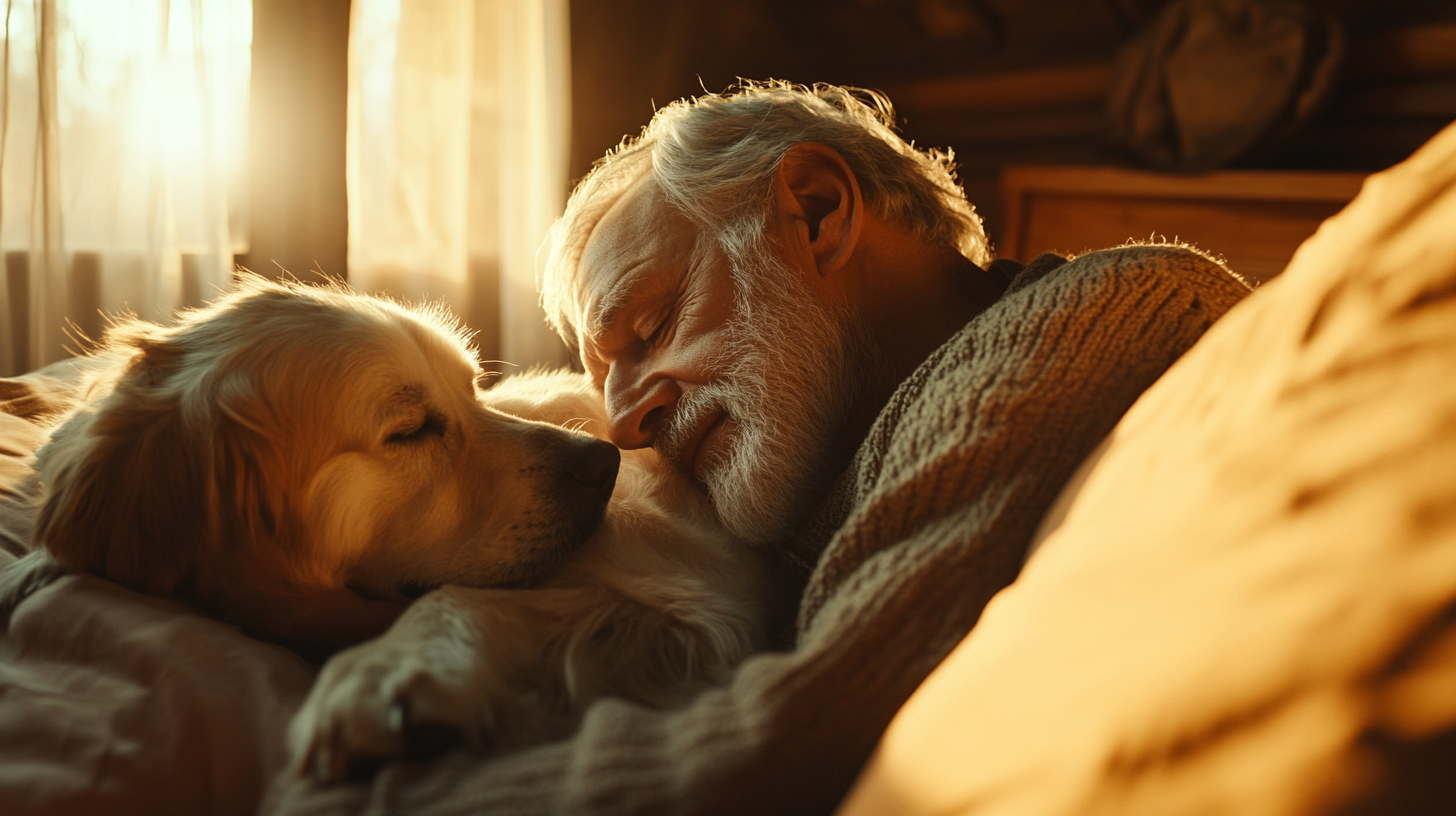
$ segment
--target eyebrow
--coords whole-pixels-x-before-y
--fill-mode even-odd
[[[417,405],[422,405],[426,403],[425,387],[420,384],[409,384],[400,387],[390,394],[385,402],[386,410],[392,413],[401,411]]]

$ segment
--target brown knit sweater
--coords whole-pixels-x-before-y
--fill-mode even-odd
[[[1224,268],[1191,250],[1162,246],[1131,246],[1086,254],[1069,263],[1047,255],[1024,268],[1004,297],[934,353],[893,395],[850,467],[804,535],[788,549],[799,558],[816,564],[801,605],[797,648],[758,656],[744,664],[728,687],[708,691],[684,709],[662,712],[608,699],[592,707],[574,739],[488,762],[462,751],[427,764],[396,763],[367,784],[322,787],[302,780],[278,779],[264,811],[281,814],[367,813],[612,814],[644,813],[807,814],[830,812],[844,795],[899,705],[970,629],[991,597],[1015,577],[1036,524],[1070,474],[1140,394],[1249,289]]]

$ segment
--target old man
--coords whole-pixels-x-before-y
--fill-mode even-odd
[[[1026,265],[993,259],[979,219],[954,180],[950,156],[916,149],[897,136],[886,99],[842,88],[766,83],[670,105],[637,137],[608,154],[577,188],[552,236],[541,292],[549,313],[606,396],[613,441],[625,448],[652,446],[698,482],[730,529],[772,553],[803,587],[782,650],[750,659],[726,688],[712,690],[681,710],[655,711],[611,700],[596,704],[573,739],[491,762],[455,753],[424,769],[390,769],[366,789],[292,787],[276,792],[274,806],[294,813],[368,804],[382,812],[641,813],[825,813],[841,800],[899,705],[974,625],[990,597],[1014,579],[1039,523],[1067,478],[1144,390],[1249,288],[1217,262],[1185,247],[1129,246],[1065,259],[1046,255]]]

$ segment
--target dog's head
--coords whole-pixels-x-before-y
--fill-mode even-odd
[[[599,524],[615,480],[619,453],[607,443],[554,426],[517,419],[489,409],[478,398],[479,365],[459,329],[439,314],[333,289],[278,284],[251,277],[226,298],[166,328],[139,321],[119,325],[108,334],[108,345],[128,362],[56,432],[38,460],[46,491],[35,538],[69,568],[93,572],[148,593],[183,595],[239,619],[270,595],[354,587],[367,597],[400,598],[446,582],[495,587],[529,582],[589,536]]]

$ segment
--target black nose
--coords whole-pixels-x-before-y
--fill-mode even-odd
[[[597,439],[584,439],[573,455],[567,467],[567,472],[573,480],[604,500],[610,496],[614,488],[620,464],[620,453],[614,445]]]

